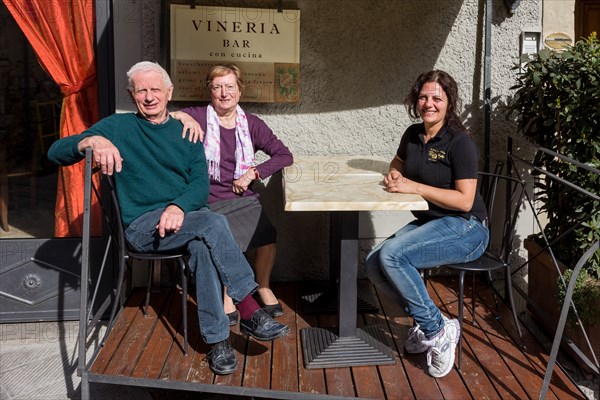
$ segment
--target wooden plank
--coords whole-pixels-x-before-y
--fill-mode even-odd
[[[500,308],[498,312],[500,317],[498,321],[501,324],[511,337],[516,349],[522,352],[528,361],[532,369],[536,371],[536,382],[531,390],[534,394],[533,397],[537,398],[542,385],[546,367],[549,358],[548,351],[545,350],[530,331],[526,327],[521,324],[526,349],[521,350],[518,345],[518,336],[510,308],[500,300]],[[585,399],[585,396],[578,387],[561,368],[555,368],[550,386],[550,391],[547,395],[547,398],[555,397],[561,399],[570,398]],[[491,292],[486,286],[479,286],[477,289],[477,296],[487,304],[493,304]]]
[[[327,394],[337,396],[355,397],[356,396],[351,368],[347,367],[341,368],[329,368],[325,369],[325,377],[327,390]],[[337,328],[338,316],[333,314],[322,314],[318,316],[319,326],[322,328]]]
[[[284,314],[279,320],[291,327],[290,335],[270,343],[257,342],[240,335],[238,326],[232,327],[230,339],[238,358],[239,367],[235,374],[216,377],[209,368],[206,356],[210,348],[202,340],[198,326],[196,305],[191,296],[188,303],[190,347],[188,357],[184,356],[180,347],[182,343],[180,291],[172,291],[151,295],[151,317],[143,319],[140,307],[144,296],[144,290],[135,290],[120,315],[114,329],[90,371],[107,375],[141,377],[173,382],[196,382],[227,386],[243,395],[245,388],[269,389],[286,392],[336,396],[351,398],[402,399],[536,398],[541,387],[548,354],[529,331],[524,330],[524,339],[528,347],[524,352],[513,342],[516,334],[510,310],[502,303],[498,313],[501,318],[497,320],[488,305],[493,304],[489,288],[478,285],[477,326],[472,326],[467,313],[464,323],[463,367],[460,374],[455,368],[446,378],[434,379],[427,374],[425,354],[413,355],[404,354],[403,345],[412,322],[400,306],[381,296],[379,300],[380,312],[375,314],[360,314],[357,321],[360,326],[379,325],[384,328],[386,343],[392,350],[396,361],[395,365],[321,369],[304,369],[299,329],[311,326],[336,327],[338,320],[336,315],[304,315],[295,313],[301,301],[296,283],[281,283],[273,286],[279,292]],[[456,277],[435,277],[430,279],[428,289],[433,300],[450,316],[457,316]],[[585,399],[584,395],[562,370],[558,368],[552,380],[548,398],[573,399]],[[466,288],[467,304],[470,306],[470,289]],[[174,340],[175,326],[179,326]],[[161,310],[157,316],[155,310]]]
[[[460,372],[464,382],[473,399],[499,399],[512,397],[509,393],[499,394],[498,385],[504,390],[508,385],[499,376],[495,376],[487,373],[481,365],[477,362],[477,358],[472,350],[473,346],[465,345],[463,351],[462,367]],[[472,334],[474,342],[481,341],[482,347],[487,345],[486,339],[484,335],[479,335],[476,339],[474,334]],[[472,333],[473,326],[467,325],[465,329]],[[514,376],[510,375],[508,379],[511,382],[516,380]],[[478,349],[476,354],[481,354],[482,350]],[[520,387],[517,392],[523,392]]]
[[[381,382],[377,366],[360,366],[351,368],[357,397],[364,398],[384,398],[385,394]],[[373,319],[366,318],[364,314],[359,314],[357,317],[357,327],[364,328],[367,324],[367,322],[372,322],[372,325],[377,325],[387,330],[387,326],[380,324],[374,323]],[[391,343],[383,343],[389,347],[392,347]]]
[[[411,399],[415,399],[410,383],[404,370],[402,361],[399,356],[397,356],[395,365],[383,365],[378,367],[386,399],[390,400]]]
[[[187,382],[198,383],[204,383],[206,384],[213,383],[215,375],[210,369],[207,357],[207,354],[210,350],[210,346],[203,341],[200,334],[199,340],[198,339],[191,355],[191,360],[188,374],[186,380]],[[197,325],[197,317],[196,320],[196,327]],[[238,364],[240,361],[238,357]],[[199,332],[199,328],[197,328]]]
[[[464,382],[460,373],[455,367],[445,376],[436,380],[440,390],[443,394],[445,399],[461,399],[470,398],[470,394],[467,387]],[[432,280],[430,279],[427,285],[428,291],[434,303],[443,310],[446,309],[446,315],[452,317],[457,314],[457,305],[458,301],[456,296],[446,298],[442,301],[435,293],[432,288]]]
[[[207,357],[207,354],[210,350],[210,346],[203,341],[199,326],[197,304],[195,297],[195,286],[191,286],[189,291],[188,300],[188,325],[190,341],[190,346],[189,362],[187,374],[183,380],[187,382],[200,383],[212,383],[215,375],[210,369]],[[175,374],[179,377],[179,373],[184,371],[182,369]]]
[[[529,398],[537,398],[543,380],[531,365],[527,359],[488,308],[484,307],[477,300],[476,305],[476,317],[478,325],[487,338],[490,349],[496,349],[488,353],[475,352],[478,359],[490,377],[496,377],[493,381],[501,395],[513,395],[518,384]],[[447,281],[443,283],[433,283],[441,291],[448,291],[448,285]],[[507,366],[508,373],[498,372],[503,363]],[[485,356],[498,357],[501,360],[489,360]],[[547,399],[555,398],[552,394]],[[506,307],[502,303],[500,307]],[[467,293],[471,293],[470,288]]]
[[[355,381],[356,390],[356,396],[360,398],[368,398],[379,399],[386,398],[380,380],[379,374],[376,366],[360,366],[358,367],[351,367],[352,375]]]
[[[245,367],[248,342],[248,338],[240,333],[239,326],[239,322],[238,324],[230,328],[230,335],[229,339],[237,358],[238,364],[238,368],[236,372],[228,375],[214,375],[213,383],[217,385],[243,387],[243,379]]]
[[[366,325],[381,325],[385,327],[385,337],[387,340],[386,344],[393,352],[396,363],[393,365],[382,365],[377,367],[379,374],[383,392],[383,397],[389,400],[404,399],[415,399],[401,358],[399,350],[393,335],[391,325],[402,325],[406,326],[409,324],[408,319],[405,315],[396,317],[385,314],[385,308],[378,297],[374,296],[378,299],[378,306],[381,311],[377,314],[372,314],[368,313],[363,315]]]
[[[520,385],[530,398],[537,398],[543,381],[543,372],[538,369],[534,363],[529,362],[529,357],[525,354],[530,351],[523,352],[515,343],[512,337],[504,328],[515,329],[512,320],[512,315],[510,311],[504,303],[500,303],[500,308],[499,312],[503,315],[504,326],[495,318],[485,318],[485,312],[490,313],[489,308],[476,307],[477,313],[477,320],[483,331],[486,332],[487,340],[496,348],[498,353],[502,358]],[[559,387],[552,386],[553,391],[547,394],[548,399],[558,398],[562,399],[567,398],[586,398],[576,386],[572,391],[562,391]],[[493,304],[490,289],[481,284],[477,290],[478,299],[485,299],[486,304]],[[445,281],[440,283],[439,287],[447,287],[449,282]],[[516,329],[513,333],[516,335]]]
[[[290,328],[290,332],[286,337],[279,339],[274,342],[272,354],[271,381],[271,389],[283,391],[297,392],[299,388],[299,374],[296,372],[303,366],[296,353],[298,348],[298,329],[295,316],[296,302],[298,297],[296,287],[291,283],[275,285],[273,289],[278,297],[283,309],[283,315],[276,319]]]
[[[475,326],[471,325],[470,308],[465,307],[465,315],[463,319],[462,348],[463,348],[462,377],[473,398],[516,398],[528,398],[526,394],[513,373],[504,361],[483,330],[481,324]],[[456,291],[450,290],[447,285],[440,284],[436,279],[430,279],[432,298],[437,305],[443,307],[442,311],[450,318],[457,318],[458,310],[458,301]],[[482,313],[477,316],[481,320],[494,320],[493,314],[479,303],[475,305]],[[470,298],[465,298],[466,304],[471,304]],[[464,293],[472,293],[467,287]],[[499,330],[495,334],[502,334],[500,326]],[[442,306],[451,303],[451,307]]]
[[[120,313],[104,345],[90,369],[91,374],[92,373],[104,374],[107,366],[111,359],[115,354],[123,338],[126,334],[140,307],[143,303],[144,299],[144,293],[141,291],[134,291],[128,300],[126,305]]]
[[[158,379],[171,348],[175,347],[176,351],[181,351],[179,345],[174,345],[173,335],[176,331],[176,327],[181,317],[180,294],[170,296],[170,300],[168,305],[160,316],[159,323],[157,323],[140,358],[131,375],[132,377],[143,378]],[[175,317],[179,314],[179,318]]]
[[[443,399],[444,397],[441,392],[433,377],[429,376],[427,372],[426,358],[425,353],[421,354],[409,354],[404,352],[404,344],[407,338],[408,331],[412,325],[412,318],[407,317],[402,307],[384,296],[379,295],[382,310],[390,322],[391,335],[394,339],[397,348],[403,352],[401,359],[407,379],[410,383],[410,387],[416,399]]]
[[[245,363],[243,379],[243,386],[245,387],[269,389],[271,374],[271,360],[273,344],[272,342],[267,342],[259,341],[254,338],[249,338],[247,347],[247,351],[245,359]]]
[[[164,304],[168,302],[169,296],[172,292],[162,292],[151,296],[147,314],[148,315],[144,316],[141,308],[137,308],[137,312],[126,334],[121,341],[118,350],[107,366],[105,373],[110,375],[129,376],[133,370],[151,336],[151,333],[159,321],[160,312]]]
[[[296,342],[297,344],[296,351],[298,367],[298,390],[300,393],[321,394],[323,395],[327,393],[325,378],[325,374],[323,369],[308,369],[304,368],[302,345],[300,338],[300,331],[306,328],[318,326],[318,317],[314,314],[301,314],[298,307],[296,310]],[[298,299],[296,305],[301,306]]]
[[[168,356],[160,375],[159,379],[164,380],[185,381],[189,373],[194,355],[197,354],[195,350],[197,343],[200,339],[200,334],[197,313],[197,308],[196,303],[191,301],[191,297],[188,295],[187,306],[188,336],[188,355],[184,354],[183,349],[179,349],[179,346],[174,345]],[[176,338],[175,339],[176,343],[184,344],[183,324],[183,320],[179,325]],[[181,297],[179,296],[177,302]]]

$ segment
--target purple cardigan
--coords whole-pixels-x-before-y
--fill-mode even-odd
[[[266,124],[263,120],[251,114],[246,113],[250,133],[255,153],[260,150],[271,158],[255,167],[263,180],[293,163],[293,157],[291,152]],[[221,139],[220,181],[210,180],[210,191],[208,203],[212,203],[240,197],[232,191],[232,185],[235,166],[235,128],[229,129],[220,126]],[[185,108],[181,110],[192,116],[200,125],[203,131],[206,132],[207,124],[206,106]],[[259,196],[249,188],[242,196]]]

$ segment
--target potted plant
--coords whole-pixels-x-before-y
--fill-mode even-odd
[[[513,88],[517,92],[508,107],[508,117],[516,120],[519,133],[536,144],[598,169],[600,164],[600,45],[594,32],[589,38],[583,39],[561,52],[544,49],[527,61]],[[581,256],[600,236],[600,204],[590,197],[568,189],[562,184],[551,179],[537,176],[535,183],[537,199],[541,205],[539,211],[545,215],[547,223],[542,231],[551,243],[581,219],[586,220],[551,247],[556,258],[561,261],[560,268],[566,273],[565,280],[570,277],[569,271]],[[600,333],[590,334],[588,329],[600,328],[600,251],[597,251],[587,262],[578,278],[573,300],[590,339],[599,338]],[[537,271],[544,257],[537,257],[529,266],[529,295],[540,307],[548,306],[547,315],[558,317],[565,291],[557,272],[552,278],[549,274],[553,271]],[[600,186],[600,177],[595,173],[583,170],[550,154],[538,152],[533,164],[592,193],[597,193]],[[544,243],[542,233],[529,238],[525,244],[530,253],[530,259],[540,251],[538,245]],[[596,355],[600,359],[600,338],[593,344]],[[549,300],[539,299],[552,293],[553,298]],[[553,291],[548,289],[548,284],[557,288]],[[570,328],[568,334],[580,330]],[[533,287],[541,283],[547,287]],[[556,325],[548,327],[553,332]],[[551,270],[557,270],[552,263]]]

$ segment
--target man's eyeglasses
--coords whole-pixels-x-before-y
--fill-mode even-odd
[[[221,84],[223,85],[212,85],[209,87],[212,93],[218,93],[222,90],[223,90],[227,93],[232,93],[236,92],[238,86],[234,85],[227,85]]]

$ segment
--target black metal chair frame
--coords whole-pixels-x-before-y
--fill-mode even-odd
[[[515,235],[515,228],[519,213],[525,194],[525,187],[524,182],[515,178],[497,173],[480,172],[480,188],[488,213],[488,227],[490,231],[490,241],[486,250],[480,258],[471,262],[445,265],[459,272],[459,291],[458,295],[459,301],[458,308],[461,333],[463,328],[464,288],[464,280],[466,272],[472,272],[473,277],[471,310],[473,324],[476,325],[475,310],[475,273],[484,272],[488,274],[488,280],[492,279],[491,272],[500,269],[504,269],[505,277],[505,291],[513,316],[515,325],[521,341],[521,347],[525,347],[523,341],[514,300],[512,282],[512,268],[510,257],[513,250],[513,242]],[[506,197],[504,202],[496,203],[499,186],[503,186]],[[459,349],[458,356],[458,371],[461,367],[462,357],[462,334],[458,344]],[[500,246],[496,248],[493,241],[499,234],[501,239]],[[504,216],[500,215],[500,204],[504,205]],[[497,309],[498,303],[493,289],[492,292]],[[496,223],[502,223],[501,229],[495,229]],[[499,184],[504,181],[504,185]]]
[[[118,198],[114,181],[112,176],[105,175],[103,177],[110,191],[110,198],[113,209],[113,218],[112,222],[106,215],[110,228],[111,235],[117,243],[118,249],[118,274],[115,292],[115,299],[112,305],[108,326],[107,333],[111,330],[114,324],[118,309],[120,308],[123,285],[125,274],[128,268],[127,264],[129,260],[138,260],[147,261],[151,264],[149,273],[143,310],[144,316],[147,316],[152,284],[152,279],[156,265],[156,261],[161,262],[167,260],[174,260],[178,263],[182,289],[182,309],[184,342],[182,347],[184,355],[187,355],[188,349],[187,297],[188,288],[187,279],[189,269],[185,252],[165,253],[145,253],[132,251],[129,247],[125,237]],[[100,200],[101,197],[94,186],[94,190]],[[104,343],[108,335],[103,338]]]

